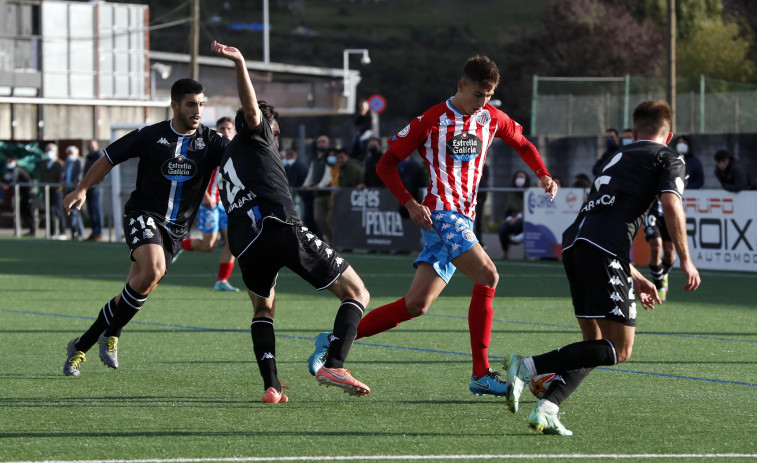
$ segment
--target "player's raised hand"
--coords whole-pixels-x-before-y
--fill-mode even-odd
[[[540,179],[540,187],[544,189],[545,193],[550,195],[550,201],[553,201],[556,196],[558,190],[558,186],[556,182],[548,175],[543,175]]]
[[[213,41],[211,45],[211,50],[218,55],[227,58],[231,60],[239,60],[243,59],[243,55],[241,53],[237,48],[229,46]]]

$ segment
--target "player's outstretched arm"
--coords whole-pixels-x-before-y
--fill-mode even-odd
[[[663,193],[660,198],[663,207],[663,211],[667,228],[670,236],[680,260],[680,267],[684,274],[686,281],[684,285],[684,290],[689,291],[697,290],[701,282],[700,276],[690,257],[687,240],[686,225],[686,220],[680,197],[673,193]]]
[[[63,199],[63,205],[66,215],[69,215],[73,209],[80,210],[86,199],[86,193],[88,189],[102,181],[112,169],[113,165],[109,161],[106,156],[101,156],[92,166],[87,172],[76,188]]]
[[[246,124],[250,127],[257,127],[261,121],[261,116],[255,91],[250,79],[246,66],[245,60],[242,54],[237,48],[229,46],[213,41],[211,45],[211,50],[218,55],[228,59],[234,62],[236,71],[237,85],[238,93],[245,117]]]

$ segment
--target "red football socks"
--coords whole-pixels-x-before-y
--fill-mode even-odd
[[[389,304],[374,309],[362,318],[359,324],[356,339],[364,337],[369,337],[396,327],[402,322],[406,321],[412,318],[407,311],[404,297]]]
[[[189,251],[195,251],[192,247],[191,243],[193,240],[192,238],[188,238],[184,240],[183,240],[180,245],[181,249]]]
[[[472,356],[473,366],[473,377],[479,378],[487,374],[490,367],[488,357],[488,348],[490,343],[493,314],[492,302],[496,291],[495,289],[484,285],[474,285],[473,291],[470,304],[468,317]]]
[[[235,263],[233,262],[223,262],[219,264],[219,267],[217,281],[225,281],[229,279],[233,270]]]

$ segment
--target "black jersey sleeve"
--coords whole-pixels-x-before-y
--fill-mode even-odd
[[[681,198],[684,191],[686,172],[685,162],[683,156],[666,147],[660,151],[658,158],[662,171],[662,176],[660,174],[658,186],[659,193],[671,192],[676,194]]]
[[[116,165],[129,159],[134,157],[138,157],[141,152],[141,129],[137,129],[120,138],[108,146],[103,152],[112,165]]]

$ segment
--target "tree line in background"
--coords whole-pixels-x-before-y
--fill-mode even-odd
[[[523,124],[529,121],[532,75],[563,77],[600,77],[617,76],[666,77],[667,0],[569,0],[533,1],[532,21],[524,25],[507,23],[505,19],[516,3],[520,9],[529,8],[520,2],[486,0],[481,3],[491,15],[466,14],[470,2],[443,0],[421,0],[412,4],[427,4],[428,15],[447,15],[448,21],[441,26],[426,18],[403,14],[408,2],[377,0],[371,2],[284,0],[271,0],[271,52],[273,61],[340,68],[342,50],[346,48],[370,48],[372,65],[361,69],[363,79],[359,89],[365,95],[381,92],[389,101],[387,115],[405,119],[416,115],[454,93],[456,81],[465,58],[475,54],[487,54],[499,64],[503,78],[495,97],[504,100],[504,109]],[[750,0],[677,0],[677,71],[680,78],[698,79],[700,74],[730,82],[757,83],[757,2]],[[246,56],[261,56],[261,35],[226,27],[228,22],[261,21],[262,2],[202,0],[202,43],[218,40],[238,46]],[[151,46],[156,50],[188,52],[187,30],[180,27],[155,30],[151,35]],[[168,13],[176,14],[176,5],[167,6],[164,1],[126,1],[150,4],[152,22],[165,21]],[[367,5],[381,3],[383,14],[366,17]]]

